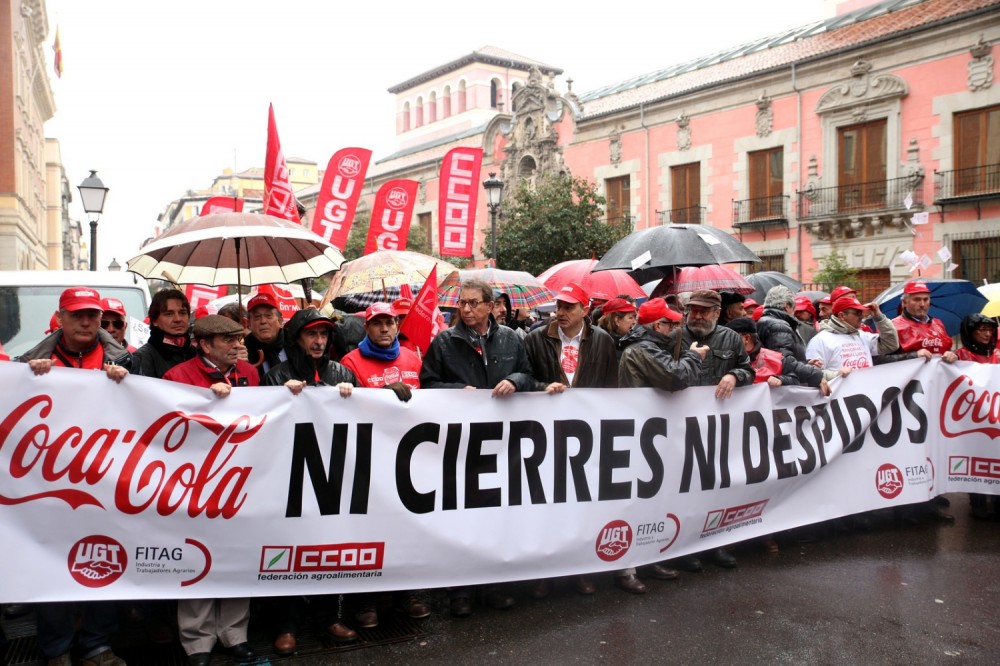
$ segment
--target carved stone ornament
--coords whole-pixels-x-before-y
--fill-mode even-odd
[[[923,181],[925,174],[924,168],[919,161],[919,145],[916,137],[910,137],[909,144],[907,150],[907,161],[903,166],[903,170],[910,185],[914,187]]]
[[[689,126],[690,120],[683,112],[676,122],[678,126],[677,135],[677,143],[678,149],[683,151],[691,148],[691,130]]]
[[[559,136],[556,126],[563,116],[563,109],[572,109],[572,104],[558,95],[541,74],[537,67],[533,67],[529,75],[528,83],[517,90],[512,99],[515,112],[507,124],[502,124],[497,128],[508,140],[503,149],[504,155],[500,168],[506,191],[515,191],[521,181],[533,183],[537,173],[559,173],[565,169],[562,152],[558,145]]]
[[[765,90],[755,102],[758,110],[755,117],[756,133],[758,137],[763,138],[770,136],[773,126],[773,114],[771,100],[767,96]]]
[[[967,83],[970,91],[985,90],[992,86],[994,58],[991,54],[992,46],[984,40],[981,34],[979,40],[970,50],[973,59],[968,62],[968,70]]]
[[[610,162],[613,166],[617,167],[620,163],[622,156],[622,150],[621,139],[622,133],[618,126],[614,126],[609,135],[609,140]]]
[[[821,96],[816,108],[816,113],[823,113],[835,110],[854,107],[872,102],[895,98],[902,98],[908,94],[908,86],[905,80],[894,74],[871,75],[872,65],[865,61],[859,61],[852,66],[850,71],[851,77],[846,83],[833,87]]]
[[[815,155],[811,155],[807,167],[807,178],[803,193],[811,202],[816,199],[819,186],[818,163]]]

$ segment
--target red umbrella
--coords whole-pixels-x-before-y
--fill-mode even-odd
[[[717,265],[707,265],[695,267],[686,267],[678,269],[676,275],[665,277],[653,292],[654,296],[687,292],[703,289],[732,292],[739,294],[749,294],[754,292],[755,288],[752,284],[733,270]]]
[[[610,270],[591,273],[592,268],[597,264],[597,259],[583,259],[562,262],[545,270],[538,278],[544,285],[556,293],[569,282],[577,282],[593,297],[610,299],[622,294],[637,298],[647,298],[646,294],[638,283],[623,270]]]

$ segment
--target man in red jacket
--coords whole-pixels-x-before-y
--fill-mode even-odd
[[[420,388],[420,377],[421,361],[414,351],[400,346],[398,338],[399,327],[395,306],[387,303],[376,303],[367,308],[364,316],[366,336],[357,347],[342,358],[341,363],[354,373],[361,386],[372,388],[393,388],[402,399],[408,399],[409,391],[402,395],[396,385],[402,384],[410,389]]]
[[[952,350],[953,342],[941,320],[928,316],[931,300],[930,290],[923,281],[911,281],[904,286],[902,300],[903,313],[892,320],[897,330],[900,352],[917,352],[919,356],[928,359],[933,355],[940,356],[947,363],[952,363],[958,358]]]
[[[243,331],[242,326],[226,317],[218,315],[208,315],[194,321],[193,332],[197,353],[195,357],[173,367],[164,374],[164,379],[211,389],[216,396],[223,398],[229,395],[233,387],[259,386],[259,376],[256,368],[238,357]],[[253,649],[247,642],[250,603],[248,598],[228,598],[224,599],[183,599],[178,601],[178,627],[180,640],[191,666],[207,666],[211,661],[211,652],[218,638],[238,661],[248,661],[257,658]]]

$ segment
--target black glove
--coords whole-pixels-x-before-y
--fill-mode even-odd
[[[410,400],[412,396],[412,392],[409,386],[408,386],[402,382],[394,382],[396,383],[387,384],[384,388],[392,390],[400,401],[406,402]]]

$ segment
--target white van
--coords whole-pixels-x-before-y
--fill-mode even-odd
[[[83,271],[0,271],[0,341],[5,352],[13,358],[29,350],[45,337],[51,317],[57,309],[60,295],[67,287],[86,286],[97,290],[102,298],[113,297],[123,301],[128,317],[126,340],[135,347],[141,346],[148,336],[148,328],[143,322],[148,310],[150,295],[145,279],[129,272]]]

